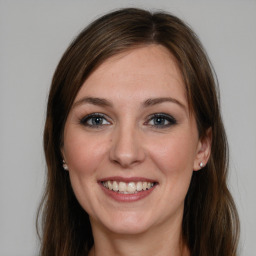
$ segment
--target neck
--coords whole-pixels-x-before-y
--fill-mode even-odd
[[[173,226],[171,228],[166,225],[162,226],[158,226],[147,231],[139,234],[116,234],[99,226],[95,223],[92,223],[94,239],[94,245],[89,255],[92,256],[118,255],[119,256],[142,256],[146,255],[163,256],[190,256],[189,251],[187,247],[182,238],[181,228],[181,224]]]

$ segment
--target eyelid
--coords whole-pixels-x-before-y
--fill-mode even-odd
[[[79,124],[89,127],[93,127],[95,128],[106,125],[110,125],[108,124],[92,125],[91,125],[86,122],[92,118],[97,117],[105,119],[108,123],[112,123],[109,120],[108,116],[102,113],[98,113],[94,112],[96,113],[92,113],[85,116],[79,119]]]
[[[168,124],[162,125],[151,125],[149,126],[151,126],[158,129],[161,128],[167,128],[173,125],[177,124],[177,121],[172,115],[164,113],[155,113],[151,115],[150,115],[145,123],[146,124],[150,125],[148,124],[150,123],[149,122],[155,118],[163,118],[169,122]]]
[[[158,129],[162,129],[167,128],[173,125],[177,124],[177,121],[172,115],[164,113],[154,113],[150,115],[147,118],[146,122],[144,122],[144,124],[152,127]],[[79,119],[79,124],[91,128],[99,128],[104,126],[109,125],[113,122],[109,121],[111,120],[108,116],[102,113],[95,112],[82,117],[82,118]],[[93,118],[97,118],[98,117],[104,119],[104,120],[109,123],[101,124],[89,124],[88,121]],[[150,124],[151,121],[157,118],[161,118],[169,123],[166,124]]]

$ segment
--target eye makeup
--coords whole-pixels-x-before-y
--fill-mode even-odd
[[[79,123],[84,126],[92,128],[99,128],[105,125],[109,125],[111,124],[108,120],[107,116],[105,114],[99,113],[94,113],[87,115],[79,120]]]
[[[158,129],[162,129],[167,128],[173,125],[177,124],[177,120],[172,116],[168,114],[164,113],[156,113],[152,115],[150,115],[148,120],[145,124],[153,127]]]
[[[168,128],[172,126],[177,124],[177,120],[171,115],[164,113],[155,113],[153,114],[148,116],[146,122],[143,123],[143,125],[149,126],[153,128],[160,129]],[[97,128],[95,129],[101,128],[106,125],[111,125],[111,123],[109,120],[110,118],[106,115],[102,113],[91,113],[79,119],[79,124],[89,128]]]

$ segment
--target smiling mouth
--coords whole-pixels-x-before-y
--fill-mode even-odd
[[[102,181],[101,183],[106,189],[114,191],[121,194],[134,194],[142,192],[148,190],[152,189],[157,183],[155,182],[140,181],[136,182],[131,182],[115,181],[107,180],[109,181]]]

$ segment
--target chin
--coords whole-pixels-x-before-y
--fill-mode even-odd
[[[149,220],[145,219],[144,216],[139,216],[134,213],[135,214],[121,214],[123,213],[116,215],[108,219],[104,219],[101,224],[111,232],[122,235],[134,235],[138,234],[143,233],[150,229],[151,225]]]
[[[119,223],[115,225],[113,225],[110,227],[109,228],[111,232],[122,235],[133,235],[140,234],[146,232],[149,228],[148,229],[147,225],[139,224],[131,223],[133,224],[123,223]]]

